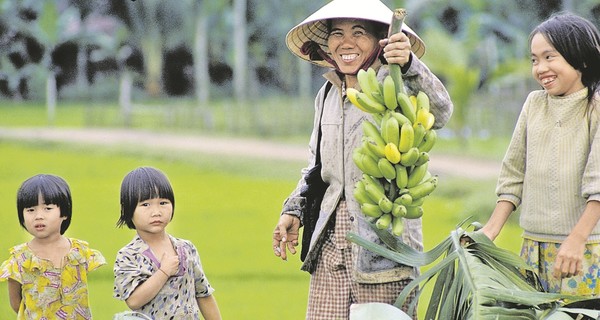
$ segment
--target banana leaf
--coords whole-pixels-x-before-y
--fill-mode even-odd
[[[425,319],[437,319],[441,320],[456,319],[476,320],[501,319],[545,319],[550,320],[573,319],[600,319],[600,307],[591,308],[600,305],[600,301],[587,299],[583,297],[544,292],[539,279],[530,267],[517,254],[495,246],[493,242],[482,233],[476,230],[469,232],[460,228],[464,220],[448,237],[430,251],[422,252],[413,249],[394,237],[386,230],[379,230],[373,225],[373,229],[379,236],[384,245],[380,245],[366,240],[354,233],[348,233],[347,239],[377,254],[399,263],[414,267],[431,266],[409,283],[399,295],[393,305],[399,310],[406,302],[411,292],[416,292],[419,298],[426,285],[433,284],[426,312]],[[362,317],[353,316],[352,320],[375,319],[373,315]],[[416,307],[417,298],[408,306],[411,315]],[[391,316],[380,319],[404,319]],[[473,223],[473,227],[478,228],[479,224]]]

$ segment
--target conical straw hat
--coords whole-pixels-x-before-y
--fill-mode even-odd
[[[374,21],[389,25],[392,19],[393,13],[387,6],[378,0],[333,0],[318,10],[288,32],[286,39],[286,43],[289,49],[296,55],[303,59],[323,67],[333,67],[330,63],[324,60],[311,58],[308,54],[304,54],[301,49],[306,42],[313,41],[317,43],[326,52],[328,52],[327,40],[328,34],[326,20],[336,18],[354,18]],[[409,27],[403,23],[403,30],[408,36],[410,40],[413,52],[418,58],[422,57],[425,52],[425,45],[421,38]]]

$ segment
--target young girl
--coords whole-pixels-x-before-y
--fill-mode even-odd
[[[91,249],[85,241],[64,237],[64,233],[70,225],[72,213],[72,201],[70,189],[66,181],[56,175],[39,174],[24,181],[17,193],[17,210],[20,223],[33,237],[32,241],[10,248],[10,258],[0,266],[0,281],[8,280],[10,306],[18,313],[17,319],[92,319],[88,299],[87,273],[105,264],[105,260],[99,251]]]
[[[497,186],[498,201],[490,219],[481,231],[494,240],[511,213],[521,204],[520,226],[524,229],[521,256],[538,272],[546,291],[587,296],[599,296],[600,290],[597,280],[600,276],[600,165],[600,117],[598,88],[600,84],[600,34],[592,23],[576,15],[565,13],[553,16],[534,29],[530,36],[532,75],[543,89],[530,93],[523,107],[510,144],[504,159]]]
[[[157,319],[200,319],[200,313],[206,320],[221,319],[219,308],[212,294],[214,290],[210,285],[203,271],[199,255],[194,245],[189,241],[176,238],[168,234],[165,229],[173,217],[175,202],[173,190],[167,177],[159,170],[149,167],[140,167],[126,174],[121,186],[121,213],[117,226],[125,225],[131,229],[135,229],[137,233],[133,240],[118,252],[114,268],[114,297],[125,301],[129,308]]]

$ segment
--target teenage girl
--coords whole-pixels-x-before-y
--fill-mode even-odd
[[[173,190],[168,178],[159,170],[149,167],[140,167],[127,174],[122,182],[121,189],[121,214],[116,226],[126,226],[137,231],[132,241],[125,246],[118,252],[114,267],[114,297],[125,301],[129,308],[156,319],[200,319],[200,314],[207,320],[221,319],[220,312],[213,294],[214,290],[209,283],[201,264],[199,255],[194,245],[189,241],[173,237],[166,232],[166,227],[173,218],[175,202]]]
[[[70,225],[72,213],[72,201],[70,189],[66,181],[56,175],[39,174],[24,181],[17,193],[17,209],[20,225],[28,231],[34,238],[28,242],[10,248],[10,258],[0,266],[0,281],[8,280],[9,301],[12,308],[17,314],[17,319],[92,319],[88,298],[87,273],[105,264],[105,260],[99,251],[91,249],[85,241],[67,237],[63,235]]]
[[[600,84],[600,35],[597,28],[586,19],[566,12],[552,16],[533,30],[530,36],[530,45],[533,77],[543,89],[530,93],[522,109],[510,144],[504,159],[497,186],[498,201],[490,219],[482,230],[491,240],[495,239],[511,213],[521,204],[520,225],[524,230],[521,255],[538,273],[546,291],[587,296],[599,296],[600,288],[597,280],[600,276],[600,148],[600,117],[598,88]]]

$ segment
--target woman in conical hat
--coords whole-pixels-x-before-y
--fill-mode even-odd
[[[309,144],[311,154],[308,165],[313,166],[319,149],[322,180],[328,184],[312,236],[306,237],[307,218],[304,214],[306,203],[304,193],[308,168],[302,170],[303,178],[285,202],[273,235],[273,249],[276,256],[286,260],[289,253],[295,254],[301,224],[305,227],[303,237],[311,242],[302,249],[308,249],[303,259],[302,269],[311,273],[309,295],[306,319],[348,319],[350,304],[370,302],[394,303],[399,293],[418,273],[417,269],[390,261],[346,240],[345,235],[351,231],[370,241],[381,243],[378,236],[374,233],[353,195],[355,183],[361,179],[362,173],[353,162],[352,153],[361,143],[363,136],[361,125],[363,121],[373,121],[373,117],[351,104],[345,96],[346,88],[358,88],[357,74],[360,69],[375,68],[379,82],[389,73],[388,63],[400,64],[406,92],[412,96],[423,90],[430,99],[430,110],[435,116],[434,128],[439,129],[448,122],[454,107],[442,82],[418,59],[426,52],[424,43],[415,32],[405,25],[402,32],[386,37],[393,14],[391,10],[378,0],[333,0],[290,30],[286,37],[287,46],[297,56],[312,63],[333,69],[324,74],[325,82],[315,100],[315,124]],[[405,220],[405,228],[400,240],[418,250],[423,250],[421,219]]]

